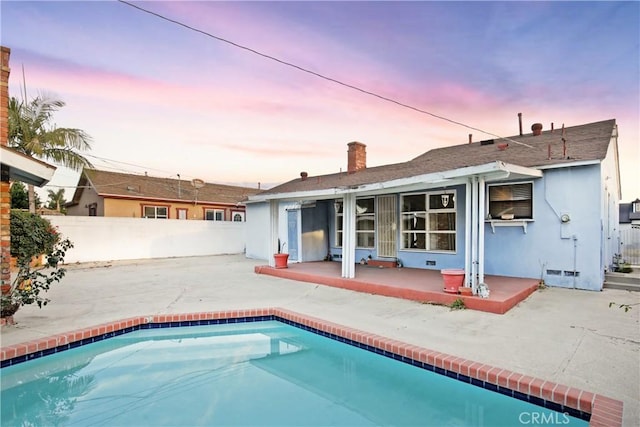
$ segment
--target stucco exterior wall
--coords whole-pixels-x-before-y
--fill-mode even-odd
[[[545,170],[543,178],[534,180],[533,204],[534,220],[527,224],[526,234],[522,227],[497,227],[494,234],[489,224],[485,224],[485,273],[490,274],[519,277],[543,278],[547,284],[554,286],[595,290],[602,290],[603,276],[601,258],[600,165]],[[568,214],[571,220],[564,224],[560,219],[562,214]]]
[[[97,216],[104,216],[104,203],[102,198],[98,196],[97,192],[92,188],[84,188],[78,201],[77,205],[71,206],[67,209],[67,215],[74,216],[89,216],[89,210],[88,206],[95,203],[97,212],[96,213]]]
[[[242,253],[245,249],[246,233],[245,222],[185,221],[161,219],[121,218],[68,216],[45,216],[58,230],[73,242],[74,247],[67,252],[65,263],[100,261],[210,255]]]
[[[617,137],[614,136],[609,146],[606,157],[602,162],[600,171],[601,191],[601,210],[602,232],[601,240],[602,250],[602,261],[603,269],[610,271],[613,269],[613,261],[614,255],[622,252],[620,234],[619,211],[621,186],[620,188],[617,143]]]
[[[251,203],[247,204],[246,235],[247,235],[246,248],[246,257],[253,259],[268,260],[271,255],[268,250],[269,240],[269,203]]]

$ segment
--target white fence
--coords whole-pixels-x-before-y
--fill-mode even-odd
[[[640,265],[640,228],[627,228],[620,231],[621,251],[622,259],[626,262],[633,265]]]
[[[53,225],[58,227],[61,234],[73,242],[74,247],[67,252],[65,263],[137,259],[228,254],[244,253],[245,248],[245,222],[190,221],[186,220],[67,216],[45,216]]]

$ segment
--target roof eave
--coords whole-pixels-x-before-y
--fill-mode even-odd
[[[18,152],[6,146],[0,146],[1,151],[2,165],[9,167],[9,179],[13,181],[19,181],[24,183],[41,187],[47,184],[52,178],[55,172],[56,167]]]
[[[509,178],[537,178],[542,177],[542,171],[518,165],[509,164],[499,161],[495,161],[487,164],[465,167],[446,171],[417,175],[409,177],[362,185],[330,188],[317,190],[282,193],[261,194],[249,197],[249,203],[265,202],[271,200],[328,199],[348,193],[377,194],[382,194],[390,190],[399,191],[411,191],[419,187],[451,186],[465,182],[465,179],[474,176],[483,176],[486,181],[503,180]]]

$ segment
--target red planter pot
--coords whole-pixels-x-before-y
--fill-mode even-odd
[[[287,268],[288,266],[288,258],[289,254],[283,253],[277,253],[279,254],[274,254],[275,264],[275,268]]]
[[[458,293],[458,288],[462,286],[464,282],[465,271],[460,269],[445,269],[440,271],[444,281],[444,292],[456,294]]]

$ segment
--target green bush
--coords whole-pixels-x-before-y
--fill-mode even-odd
[[[11,214],[11,253],[17,260],[18,271],[7,293],[2,293],[1,304],[2,317],[12,315],[20,306],[35,303],[41,307],[50,301],[39,294],[42,292],[46,292],[54,282],[59,282],[64,276],[67,271],[59,266],[64,262],[65,253],[74,245],[67,239],[62,239],[58,232],[49,221],[38,215],[23,211],[13,210]],[[46,262],[43,266],[32,267],[31,258],[46,255]]]
[[[19,266],[30,262],[32,258],[45,254],[50,254],[53,250],[55,244],[59,242],[60,238],[59,234],[49,221],[38,215],[24,211],[16,210],[12,210],[10,231],[11,237],[11,256],[16,257]]]

